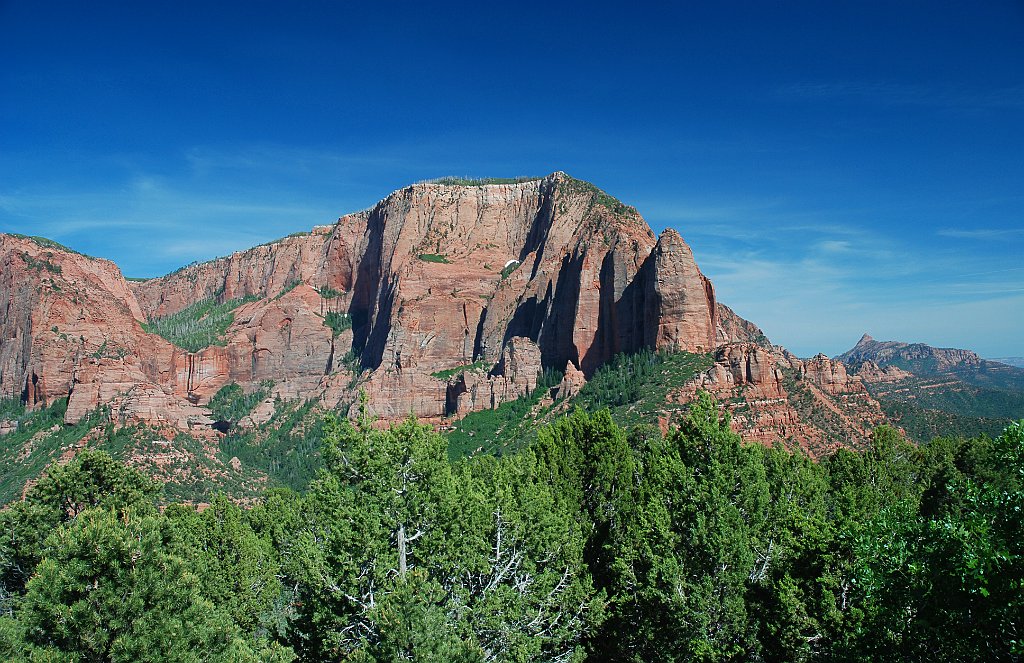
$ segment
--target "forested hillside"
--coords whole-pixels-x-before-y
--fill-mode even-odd
[[[166,503],[160,484],[96,451],[82,450],[66,465],[57,465],[0,514],[0,653],[9,660],[689,661],[1018,660],[1024,650],[1021,631],[1024,528],[1024,422],[1013,424],[998,439],[937,439],[918,448],[891,428],[879,428],[866,452],[841,450],[816,462],[799,452],[742,443],[714,400],[702,393],[678,427],[665,434],[643,424],[624,433],[608,410],[560,415],[517,452],[449,460],[447,439],[413,420],[376,430],[365,415],[356,424],[330,420],[323,434],[323,468],[304,494],[281,488],[266,491],[249,510],[219,496],[204,510]]]

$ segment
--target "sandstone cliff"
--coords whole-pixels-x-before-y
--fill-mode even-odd
[[[350,404],[358,387],[368,391],[372,411],[388,419],[414,414],[426,419],[495,405],[530,390],[538,370],[575,365],[587,376],[615,354],[647,347],[709,351],[724,337],[712,284],[701,274],[685,241],[671,229],[657,239],[638,213],[589,184],[557,173],[534,181],[478,186],[435,183],[416,184],[392,194],[369,210],[341,217],[336,223],[143,282],[126,283],[113,264],[6,235],[0,253],[6,265],[0,291],[9,312],[0,322],[0,389],[32,405],[70,396],[69,421],[144,384],[149,395],[137,409],[141,419],[204,423],[187,405],[202,405],[224,384],[274,380],[278,395],[321,398],[329,407]],[[238,309],[221,345],[189,353],[142,329],[140,322],[177,313],[197,300],[221,301],[255,298]],[[352,331],[334,335],[323,322],[327,310],[343,314],[352,322]],[[158,416],[154,389],[183,403]],[[467,364],[481,368],[451,382],[435,376]]]
[[[67,421],[76,421],[99,404],[108,404],[139,386],[168,395],[166,417],[187,429],[190,414],[200,417],[197,423],[202,425],[202,412],[184,413],[187,404],[174,403],[174,367],[185,354],[163,339],[143,332],[140,322],[145,318],[127,283],[113,263],[78,254],[57,245],[27,237],[0,235],[0,365],[0,397],[19,399],[29,407],[48,404],[59,398],[68,398]]]
[[[35,407],[68,397],[66,422],[76,422],[98,406],[109,406],[113,419],[208,433],[213,422],[204,406],[224,386],[236,382],[251,391],[272,381],[274,397],[318,400],[325,408],[349,410],[365,389],[371,412],[387,421],[413,415],[436,422],[528,395],[545,369],[565,372],[556,393],[572,396],[611,357],[643,348],[714,353],[715,365],[672,398],[683,403],[701,388],[717,393],[734,412],[737,430],[749,439],[823,449],[844,425],[855,443],[881,415],[858,378],[849,377],[843,364],[820,356],[804,362],[771,345],[761,330],[716,300],[713,286],[697,266],[689,246],[674,229],[655,236],[637,212],[589,184],[559,173],[511,184],[424,182],[397,191],[367,210],[347,215],[330,224],[150,280],[126,282],[112,262],[86,257],[47,241],[0,235],[0,393]],[[236,307],[216,343],[189,351],[147,331],[146,322],[186,315],[197,302]],[[822,415],[841,422],[822,425]]]

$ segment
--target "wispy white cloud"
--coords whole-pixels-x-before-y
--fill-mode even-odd
[[[307,218],[312,222],[325,220],[331,213],[326,207],[303,204],[262,204],[240,199],[224,198],[178,190],[153,179],[135,181],[128,190],[78,191],[10,194],[0,197],[0,208],[7,214],[6,225],[13,225],[24,219],[39,225],[39,231],[57,235],[69,235],[108,229],[149,229],[178,230],[190,228],[199,223],[249,216],[256,222],[270,217]]]
[[[945,229],[939,230],[936,234],[940,236],[955,238],[985,240],[1002,240],[1009,239],[1024,238],[1024,228],[1005,228],[1001,229],[985,228],[973,228],[969,229]]]
[[[819,243],[818,246],[821,250],[827,253],[850,253],[852,250],[852,246],[849,241],[841,240],[828,240]]]
[[[304,199],[286,190],[247,188],[221,192],[196,190],[187,182],[137,171],[121,181],[102,188],[66,188],[56,185],[6,191],[0,195],[0,231],[17,232],[47,236],[89,254],[115,259],[126,273],[134,275],[154,275],[168,271],[193,260],[205,260],[333,220],[342,212],[321,201]]]

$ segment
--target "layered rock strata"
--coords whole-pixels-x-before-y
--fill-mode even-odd
[[[736,429],[750,440],[798,445],[816,452],[829,446],[845,429],[856,444],[881,417],[880,409],[843,364],[822,356],[803,361],[772,345],[761,330],[717,301],[712,283],[701,273],[685,240],[673,229],[656,236],[636,211],[589,184],[557,172],[545,178],[506,184],[422,183],[397,191],[367,210],[341,217],[334,223],[150,280],[126,282],[115,265],[33,238],[0,234],[0,397],[17,398],[33,409],[67,397],[66,421],[76,422],[98,406],[107,406],[118,423],[138,422],[193,432],[211,430],[208,402],[221,387],[235,382],[250,390],[272,381],[272,396],[238,425],[258,428],[274,414],[274,397],[318,399],[325,407],[351,411],[363,390],[371,412],[386,421],[413,415],[436,423],[531,394],[544,370],[562,371],[565,377],[550,393],[560,399],[577,394],[599,367],[617,354],[643,348],[714,353],[715,365],[670,398],[683,403],[702,388],[714,392],[733,413]],[[239,302],[218,343],[192,353],[146,331],[145,322],[185,312],[193,304]]]
[[[765,347],[756,343],[742,342],[723,345],[716,350],[712,367],[700,374],[671,397],[677,402],[689,402],[699,389],[709,391],[732,413],[732,427],[746,439],[769,444],[781,443],[791,447],[799,447],[813,455],[821,455],[840,445],[857,446],[866,442],[873,428],[887,421],[880,406],[869,394],[860,379],[847,373],[843,364],[821,355],[803,361],[780,347]]]
[[[358,388],[367,390],[371,411],[388,419],[414,415],[430,419],[497,405],[531,390],[542,368],[563,369],[570,363],[588,376],[613,355],[646,347],[709,352],[736,331],[722,328],[712,285],[698,269],[688,246],[674,230],[656,238],[638,213],[587,183],[557,173],[534,181],[478,186],[421,183],[398,191],[366,211],[342,217],[334,224],[142,282],[126,282],[114,264],[13,235],[0,238],[0,299],[6,310],[0,321],[0,391],[33,407],[70,396],[67,421],[75,421],[97,405],[119,403],[128,417],[202,427],[204,420],[186,406],[204,405],[219,388],[233,381],[251,387],[264,380],[274,380],[277,395],[320,398],[330,407],[351,403]],[[142,329],[141,322],[177,313],[196,301],[221,301],[256,298],[238,309],[221,345],[190,353]],[[352,329],[338,334],[323,324],[328,311],[347,316]],[[434,377],[462,366],[476,367],[449,380]],[[146,397],[125,398],[134,391]]]

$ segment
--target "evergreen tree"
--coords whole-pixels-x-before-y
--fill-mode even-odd
[[[129,509],[142,513],[155,513],[155,500],[161,492],[161,486],[145,475],[114,460],[106,452],[84,449],[65,465],[53,465],[27,493],[25,499],[0,512],[0,606],[9,616],[41,558],[44,541],[59,525],[70,522],[86,509],[103,508],[118,511]]]
[[[34,657],[54,655],[62,660],[87,661],[191,661],[199,651],[210,660],[256,660],[229,617],[202,598],[198,582],[181,560],[167,552],[168,532],[157,516],[100,509],[81,512],[75,520],[61,527],[47,539],[40,564],[28,587],[19,615],[27,651]]]
[[[746,616],[745,585],[756,569],[752,541],[763,529],[768,493],[762,464],[740,444],[739,437],[729,429],[729,418],[706,393],[699,394],[682,426],[663,440],[651,439],[637,453],[638,481],[629,521],[616,545],[614,630],[606,640],[616,645],[616,660],[729,660],[749,657],[758,649]]]
[[[250,527],[241,508],[220,494],[201,514],[188,507],[173,506],[164,511],[176,534],[173,550],[186,561],[200,579],[203,596],[227,612],[245,633],[254,634],[262,616],[267,618],[282,590],[278,578],[279,564],[269,538],[261,538]]]
[[[1024,613],[1024,453],[1024,422],[1013,424],[991,445],[990,454],[1001,469],[982,483],[966,473],[954,477],[946,490],[956,496],[937,516],[906,509],[885,509],[872,519],[858,541],[857,579],[865,594],[865,620],[856,633],[854,651],[877,660],[929,661],[934,660],[1017,660],[1024,652],[1022,617]]]

